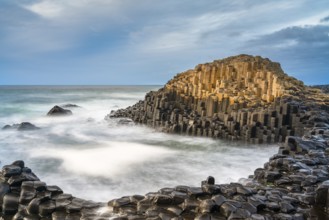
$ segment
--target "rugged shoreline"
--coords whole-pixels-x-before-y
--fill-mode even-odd
[[[214,177],[209,177],[198,187],[179,186],[161,189],[157,192],[151,192],[145,195],[134,195],[111,200],[106,204],[83,200],[64,193],[58,186],[48,186],[43,182],[21,161],[16,161],[12,164],[4,166],[0,174],[0,206],[3,219],[32,219],[80,220],[131,219],[197,219],[201,220],[222,219],[248,219],[252,220],[281,219],[291,220],[314,219],[328,219],[329,197],[329,115],[328,111],[329,96],[316,89],[309,88],[299,81],[284,74],[279,64],[260,57],[242,55],[217,61],[210,64],[198,65],[195,69],[179,74],[158,91],[148,93],[144,100],[128,108],[114,112],[107,117],[129,118],[136,122],[145,124],[172,133],[247,141],[253,143],[280,143],[278,153],[272,156],[264,166],[255,170],[253,175],[239,183],[216,184]],[[122,119],[122,123],[131,123],[126,119]]]
[[[112,200],[106,204],[83,200],[64,193],[58,186],[48,186],[37,177],[30,169],[26,167],[23,161],[17,161],[12,164],[3,167],[0,176],[0,201],[3,219],[97,219],[101,220],[110,219],[325,219],[329,217],[326,212],[329,204],[328,198],[329,182],[329,127],[314,127],[309,134],[302,137],[288,136],[280,148],[278,153],[272,156],[263,168],[258,168],[248,179],[244,179],[243,183],[216,184],[214,179],[210,177],[202,183],[200,187],[179,186],[172,188],[161,189],[157,192],[151,192],[143,196],[139,195],[130,196]],[[319,112],[315,117],[318,123],[328,123],[329,113]]]

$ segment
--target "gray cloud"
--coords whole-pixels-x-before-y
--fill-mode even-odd
[[[256,39],[251,40],[247,42],[241,50],[248,50],[256,54],[263,54],[273,58],[282,63],[282,65],[286,72],[293,75],[309,84],[316,84],[324,80],[328,79],[329,69],[328,65],[329,55],[329,25],[313,25],[311,26],[296,26],[283,29],[271,34],[260,36]]]
[[[314,1],[310,0],[296,1],[277,0],[268,1],[258,0],[252,1],[230,0],[225,1],[211,0],[200,1],[180,0],[138,0],[96,0],[1,0],[0,5],[0,56],[3,60],[8,60],[7,69],[8,74],[31,71],[31,75],[39,75],[35,70],[42,67],[43,72],[62,73],[70,72],[72,84],[79,73],[93,72],[95,79],[101,82],[124,83],[152,83],[157,80],[162,84],[175,73],[192,67],[199,63],[241,53],[257,54],[271,58],[283,63],[288,72],[298,71],[307,74],[306,70],[315,65],[323,72],[327,70],[316,55],[327,58],[327,16],[329,12],[327,8],[327,0]],[[298,66],[303,66],[303,71],[299,71]],[[20,63],[13,68],[11,64]],[[118,75],[111,74],[109,70],[113,71]],[[131,79],[135,82],[125,81]],[[312,4],[311,10],[308,4]]]
[[[321,19],[320,22],[328,22],[329,20],[329,16],[326,17]]]

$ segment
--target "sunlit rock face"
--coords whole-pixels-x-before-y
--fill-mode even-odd
[[[311,115],[310,110],[327,108],[329,101],[328,96],[319,90],[305,86],[302,82],[284,73],[279,64],[258,56],[240,55],[220,60],[216,60],[211,63],[197,65],[194,69],[178,74],[162,88],[155,92],[151,92],[146,95],[145,99],[126,109],[112,113],[109,117],[128,117],[137,122],[144,123],[157,128],[161,128],[164,132],[238,140],[243,140],[255,143],[284,141],[285,137],[291,135],[302,136],[309,126],[309,119]]]

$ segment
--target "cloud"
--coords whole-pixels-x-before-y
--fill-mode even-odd
[[[326,0],[319,0],[315,2],[310,0],[293,1],[279,0],[263,1],[259,0],[251,1],[229,0],[225,1],[211,0],[201,1],[179,0],[138,0],[97,0],[1,0],[0,5],[0,56],[2,60],[7,60],[8,72],[18,71],[21,65],[21,72],[39,68],[40,63],[46,63],[42,69],[46,72],[69,72],[76,76],[79,72],[97,72],[95,76],[103,77],[101,83],[107,78],[114,82],[130,79],[139,80],[143,82],[153,76],[158,80],[157,74],[161,74],[161,83],[177,72],[192,68],[195,64],[241,53],[258,54],[275,58],[279,61],[298,56],[299,61],[305,63],[302,57],[309,54],[301,50],[316,52],[325,55],[326,41],[328,9]],[[139,73],[132,77],[128,77],[130,72]],[[20,63],[14,68],[9,65],[13,63]],[[109,68],[118,75],[110,74]],[[301,54],[295,55],[296,50]],[[35,68],[26,68],[31,65]]]
[[[267,35],[258,36],[258,37],[245,43],[241,50],[246,50],[254,54],[262,54],[274,58],[281,63],[287,73],[291,74],[309,84],[318,84],[322,81],[319,79],[327,79],[329,71],[328,63],[329,55],[329,25],[319,24],[321,25],[316,25],[296,26],[285,28]]]
[[[329,16],[326,17],[321,19],[320,22],[329,22]]]

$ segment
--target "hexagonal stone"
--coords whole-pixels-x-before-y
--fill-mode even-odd
[[[5,215],[8,214],[15,214],[17,212],[19,204],[19,196],[16,194],[11,193],[7,193],[3,198],[2,211]]]

